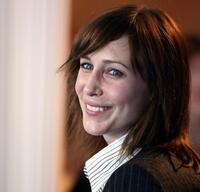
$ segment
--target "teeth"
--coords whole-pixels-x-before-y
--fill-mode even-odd
[[[87,104],[86,106],[88,110],[89,109],[90,111],[97,112],[102,112],[106,110],[108,108],[106,107],[92,106]]]

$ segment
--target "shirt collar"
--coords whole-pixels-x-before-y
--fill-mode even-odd
[[[107,181],[111,175],[116,169],[129,160],[134,156],[136,152],[140,152],[138,150],[131,155],[127,157],[123,158],[119,158],[121,157],[121,150],[122,144],[125,138],[126,138],[126,134],[110,144],[86,161],[84,169],[84,172],[86,176],[89,180],[91,185],[92,192],[98,192],[102,191]]]

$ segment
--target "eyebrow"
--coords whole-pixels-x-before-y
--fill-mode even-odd
[[[119,61],[113,60],[105,59],[104,58],[103,63],[108,64],[117,63],[115,64],[120,64],[126,68],[129,69],[129,67],[123,63]],[[91,60],[90,57],[86,56],[85,56],[81,57],[81,58],[89,60]]]

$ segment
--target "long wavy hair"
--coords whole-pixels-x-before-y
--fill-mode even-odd
[[[163,146],[169,150],[179,158],[184,166],[192,166],[198,173],[199,169],[200,159],[198,154],[192,147],[188,139],[189,117],[190,78],[189,68],[186,48],[183,36],[179,28],[173,19],[166,13],[158,9],[130,5],[113,9],[106,12],[92,21],[78,33],[73,43],[70,55],[67,62],[60,68],[66,70],[67,80],[67,103],[66,130],[70,156],[78,150],[79,156],[82,156],[82,162],[98,150],[105,146],[105,142],[102,137],[90,136],[83,129],[81,109],[74,89],[77,76],[79,69],[79,61],[81,57],[100,49],[105,46],[110,42],[118,39],[124,35],[128,35],[131,55],[131,60],[134,70],[138,72],[146,83],[149,89],[150,95],[150,101],[145,111],[130,130],[123,144],[123,153],[127,155],[132,153],[136,147]],[[77,157],[75,159],[81,159]]]

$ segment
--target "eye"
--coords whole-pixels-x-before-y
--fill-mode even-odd
[[[108,74],[113,76],[116,77],[122,77],[123,75],[124,74],[120,71],[116,69],[110,69],[108,72]]]
[[[85,71],[89,71],[93,70],[93,65],[89,63],[82,63],[80,64],[80,68],[81,68]]]

